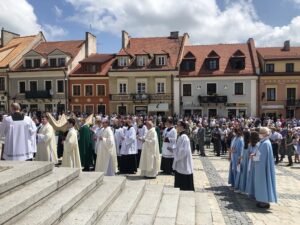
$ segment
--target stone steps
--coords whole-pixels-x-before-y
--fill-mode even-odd
[[[27,171],[35,171],[40,169],[41,171],[34,176],[23,174],[22,182],[13,183],[6,177],[6,183],[14,184],[11,189],[7,189],[0,197],[0,224],[12,225],[128,225],[208,225],[212,224],[212,216],[207,192],[201,192],[181,191],[177,188],[167,187],[157,184],[146,184],[146,180],[126,180],[126,178],[121,176],[111,177],[104,177],[103,173],[91,172],[81,172],[77,169],[65,168],[54,168],[52,172],[53,165],[45,163],[38,166],[34,163],[34,169],[29,169],[31,162],[6,162],[5,166],[11,166],[8,170],[1,164],[0,181],[2,176],[7,177],[7,171],[13,169],[19,175],[18,171],[27,166]],[[14,175],[11,180],[16,180]]]
[[[145,192],[134,213],[128,223],[128,224],[133,225],[152,225],[155,219],[157,211],[158,211],[160,203],[162,198],[163,192],[163,186],[161,185],[147,185],[146,188]]]
[[[163,192],[163,196],[155,219],[154,225],[175,225],[178,206],[179,200],[180,190],[176,188],[164,188]]]
[[[46,201],[38,205],[27,214],[13,224],[16,225],[35,225],[39,224],[48,225],[54,224],[56,222],[66,214],[74,206],[90,192],[96,187],[100,185],[103,179],[103,173],[81,173],[80,176],[71,183],[58,192],[53,195]]]
[[[187,192],[181,192],[180,194],[179,203],[176,221],[176,225],[194,225],[196,224],[195,219],[196,221],[196,207],[195,192],[189,191],[185,191]]]
[[[52,173],[48,176],[42,178],[28,185],[27,185],[20,189],[5,196],[1,199],[0,212],[0,224],[1,224],[17,216],[17,215],[33,205],[49,195],[75,178],[79,175],[79,170],[77,170],[66,168],[60,169],[54,169]]]
[[[15,162],[9,161],[0,161],[0,166],[8,169],[2,171],[0,177],[1,177],[0,182],[0,194],[1,194],[18,186],[36,178],[48,172],[52,171],[54,164],[46,162],[20,162],[16,164]]]
[[[105,177],[102,185],[96,189],[92,191],[92,193],[88,196],[75,208],[60,222],[57,224],[64,225],[83,225],[94,224],[98,218],[102,216],[112,202],[114,200],[118,197],[120,193],[123,189],[125,185],[126,179],[123,177]]]
[[[145,189],[145,181],[127,181],[124,189],[120,195],[112,204],[108,209],[106,213],[103,216],[97,223],[97,225],[124,225],[128,223],[128,221],[144,193]]]

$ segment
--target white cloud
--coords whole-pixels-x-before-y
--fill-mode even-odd
[[[36,34],[40,31],[44,31],[43,32],[47,40],[52,40],[58,37],[65,36],[68,32],[61,27],[55,25],[45,24],[39,24],[37,17],[31,4],[30,4],[25,0],[7,0],[5,1],[0,1],[0,7],[1,11],[0,16],[0,26],[4,27],[7,30],[23,35],[31,35]]]
[[[57,38],[62,37],[67,35],[69,33],[66,30],[61,27],[54,25],[46,24],[44,25],[43,26],[43,30],[46,36],[50,38],[51,40]]]
[[[75,10],[75,14],[68,19],[72,21],[75,21],[88,27],[92,26],[96,31],[104,31],[120,35],[121,30],[126,30],[133,36],[156,36],[167,35],[169,31],[177,30],[190,33],[191,42],[203,44],[212,43],[244,42],[250,37],[255,38],[257,44],[266,46],[273,45],[282,45],[284,40],[289,39],[295,44],[300,45],[300,16],[293,18],[289,24],[279,27],[272,27],[262,22],[257,15],[252,0],[226,0],[226,6],[224,10],[220,9],[215,0],[154,0],[142,0],[130,0],[132,1],[122,0],[115,1],[107,0],[101,0],[97,1],[91,0],[65,0],[72,4]]]
[[[63,12],[63,10],[56,5],[54,5],[54,12],[56,16],[60,18],[62,16]]]
[[[1,11],[0,16],[0,24],[6,29],[23,35],[27,35],[36,34],[41,28],[40,24],[37,22],[37,18],[34,12],[34,10],[32,6],[25,0],[17,0],[19,1],[11,0],[7,0],[5,1],[0,1],[0,7]]]

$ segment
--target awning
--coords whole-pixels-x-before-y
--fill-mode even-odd
[[[149,104],[148,107],[148,111],[151,112],[167,111],[169,111],[169,104],[167,103],[158,103],[156,104]]]
[[[261,105],[262,109],[284,109],[284,105],[262,105],[262,107]]]

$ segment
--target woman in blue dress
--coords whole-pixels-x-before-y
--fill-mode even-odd
[[[232,142],[232,146],[230,150],[230,163],[229,174],[228,183],[232,185],[231,186],[233,189],[235,187],[235,183],[239,181],[236,180],[239,179],[238,174],[238,169],[240,162],[241,154],[244,147],[243,134],[242,130],[239,128],[235,128],[235,134],[236,136]]]
[[[259,136],[258,132],[254,131],[252,131],[250,137],[249,155],[249,159],[247,171],[246,190],[245,192],[249,195],[248,196],[253,198],[255,193],[254,190],[254,186],[255,170],[253,158],[254,154],[255,155],[258,148],[259,142]]]
[[[246,189],[247,173],[248,169],[249,153],[250,132],[251,131],[245,131],[243,132],[244,140],[244,147],[242,151],[242,154],[240,166],[240,177],[238,185],[237,183],[237,188],[241,193],[245,193]]]

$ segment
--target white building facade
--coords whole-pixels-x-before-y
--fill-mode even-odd
[[[247,43],[239,44],[197,45],[184,47],[184,51],[180,66],[179,75],[174,78],[174,110],[176,114],[191,115],[196,114],[205,117],[248,117],[257,115],[257,97],[258,90],[257,83],[259,71],[259,65],[253,39],[249,39]]]

